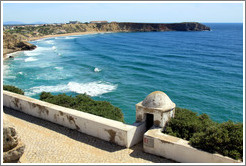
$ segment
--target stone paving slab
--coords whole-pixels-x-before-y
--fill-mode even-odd
[[[25,151],[23,156],[20,160],[21,163],[173,163],[173,161],[160,157],[143,152],[142,143],[134,146],[128,149],[96,138],[79,132],[75,130],[69,129],[64,127],[14,110],[4,107],[3,109],[7,117],[15,126],[23,142],[26,146]]]

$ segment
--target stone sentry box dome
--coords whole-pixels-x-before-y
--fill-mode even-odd
[[[155,125],[157,127],[161,127],[163,128],[167,122],[171,117],[174,117],[175,107],[176,106],[164,92],[160,91],[155,91],[150,94],[142,101],[137,104],[136,105],[136,122],[142,122],[146,121],[147,117],[147,116],[151,115],[153,118],[153,125]],[[148,123],[150,122],[145,122]]]

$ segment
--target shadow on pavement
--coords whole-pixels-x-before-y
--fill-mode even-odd
[[[62,134],[70,138],[75,140],[95,147],[108,152],[114,152],[122,150],[127,148],[119,146],[113,143],[108,142],[88,135],[72,129],[67,128],[57,124],[41,119],[32,116],[19,111],[14,110],[6,107],[3,107],[3,112],[12,116],[26,121],[33,124],[41,126],[54,131]],[[171,163],[175,161],[173,161],[160,157],[150,154],[144,152],[143,149],[143,145],[144,144],[140,143],[136,145],[130,148],[130,149],[134,151],[130,154],[131,157],[144,159],[155,163]]]
[[[133,150],[133,151],[130,155],[130,156],[135,158],[139,158],[150,161],[156,163],[175,163],[177,162],[164,158],[154,155],[147,153],[146,154],[143,150],[143,144],[142,142],[138,144],[133,146],[134,147],[129,148]]]
[[[36,117],[17,111],[6,107],[3,108],[4,113],[11,115],[15,117],[26,121],[32,123],[60,133],[77,141],[82,142],[106,151],[111,152],[119,151],[120,150],[125,149],[125,148],[109,142],[93,137],[75,130],[64,127],[58,124],[53,123]]]

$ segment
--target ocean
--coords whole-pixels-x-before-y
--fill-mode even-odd
[[[5,85],[13,85],[25,90],[25,95],[39,99],[39,94],[43,91],[50,92],[54,94],[65,93],[72,96],[82,93],[86,93],[96,100],[105,100],[120,108],[123,111],[126,123],[132,124],[135,120],[135,104],[143,100],[149,93],[159,90],[165,92],[178,107],[186,108],[198,113],[206,113],[214,120],[218,122],[223,122],[229,120],[236,122],[243,122],[243,24],[215,23],[212,24],[206,23],[213,31],[191,32],[142,32],[120,33],[105,33],[74,36],[67,36],[42,39],[30,42],[38,46],[35,50],[31,51],[18,52],[14,59],[9,59],[4,61],[4,66],[3,81]]]

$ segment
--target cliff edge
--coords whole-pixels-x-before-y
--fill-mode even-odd
[[[124,23],[119,23],[111,24],[111,29],[104,29],[106,28],[102,26],[102,29],[108,30],[112,30],[112,31],[116,30],[120,31],[137,32],[150,32],[157,31],[155,32],[166,31],[207,31],[205,30],[210,31],[210,28],[200,23],[194,22],[175,23],[168,24],[150,23],[127,23],[122,22]],[[115,29],[112,29],[113,27]]]

